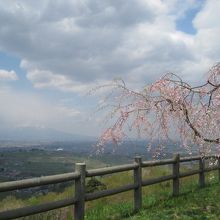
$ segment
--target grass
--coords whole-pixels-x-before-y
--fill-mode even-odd
[[[169,197],[166,199],[155,202],[152,206],[146,206],[137,214],[125,219],[132,220],[162,220],[160,219],[169,220],[171,219],[176,220],[180,219],[183,220],[207,220],[205,219],[215,220],[219,219],[220,213],[220,188],[219,184],[214,184],[216,185],[211,185],[202,189],[195,189],[192,193],[183,194],[177,197],[173,198],[174,197]]]
[[[105,204],[104,206],[102,202],[92,209],[87,211],[86,218],[88,220],[144,220],[207,220],[205,219],[215,220],[219,219],[220,213],[220,184],[215,181],[217,180],[211,180],[213,181],[203,188],[199,188],[196,184],[189,184],[183,188],[181,194],[177,197],[172,197],[171,192],[166,189],[163,192],[162,189],[157,192],[153,194],[145,195],[143,198],[143,208],[137,213],[132,212],[133,206],[132,202],[125,202],[118,204]]]
[[[216,172],[212,172],[206,175],[207,186],[204,188],[198,188],[198,175],[181,179],[180,196],[176,197],[171,197],[172,187],[172,182],[170,181],[146,187],[143,187],[143,209],[136,213],[133,212],[133,191],[129,192],[123,193],[86,203],[86,220],[142,220],[155,220],[172,219],[176,220],[181,219],[185,220],[192,219],[199,219],[203,220],[210,219],[219,219],[220,213],[220,184],[217,183]],[[65,198],[74,195],[73,186],[71,186],[61,193],[57,193],[51,192],[46,195],[35,196],[25,199],[18,199],[14,197],[8,197],[0,202],[0,211],[31,205],[35,205],[49,201],[53,201]],[[47,220],[62,219],[73,220],[73,207],[67,207],[61,209],[27,217],[21,219],[30,220]],[[132,172],[122,172],[122,173],[100,177],[101,181],[106,184],[108,189],[112,188],[132,182]],[[166,167],[148,168],[143,170],[143,178],[150,178],[170,174],[170,167]],[[184,169],[190,169],[193,167],[186,167]]]

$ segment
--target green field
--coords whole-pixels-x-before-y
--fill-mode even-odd
[[[114,164],[120,164],[128,162],[128,158],[123,156],[106,154],[107,155],[88,155],[76,153],[68,151],[53,151],[33,149],[32,150],[22,149],[6,151],[0,152],[0,181],[7,180],[21,179],[29,177],[37,177],[41,176],[48,175],[58,174],[66,172],[73,172],[75,163],[80,162],[85,162],[88,168],[95,168],[107,166]]]
[[[4,171],[0,174],[0,179],[4,179],[4,173],[12,173],[16,171],[17,178],[21,179],[25,177],[36,177],[44,175],[49,175],[58,174],[66,172],[73,172],[74,168],[74,164],[77,162],[86,162],[90,168],[99,167],[105,166],[107,164],[102,161],[92,157],[84,156],[86,155],[80,156],[79,154],[75,154],[71,152],[65,152],[67,151],[59,152],[55,151],[35,150],[25,150],[21,149],[21,150],[1,152],[0,156],[1,162],[0,168],[4,168]],[[12,174],[11,179],[12,179],[16,176]]]

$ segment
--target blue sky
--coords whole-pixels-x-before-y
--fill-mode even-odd
[[[152,82],[165,73],[169,71],[177,73],[185,80],[192,83],[197,83],[203,80],[205,74],[212,65],[219,61],[219,54],[220,46],[219,42],[220,28],[219,20],[220,0],[188,0],[184,1],[176,0],[139,0],[121,1],[107,0],[63,1],[41,0],[37,1],[27,0],[0,0],[0,99],[1,103],[0,112],[0,129],[5,129],[11,127],[28,127],[51,128],[71,133],[78,133],[88,135],[98,136],[104,126],[99,114],[93,114],[100,96],[86,96],[87,92],[92,88],[109,82],[116,77],[121,77],[130,86],[136,89],[141,89],[144,85]]]
[[[178,19],[177,18],[176,25],[176,29],[182,32],[184,32],[188,34],[195,35],[196,33],[196,29],[193,24],[193,21],[196,16],[197,13],[201,10],[202,4],[200,4],[200,5],[194,8],[192,8],[186,11],[185,14]]]

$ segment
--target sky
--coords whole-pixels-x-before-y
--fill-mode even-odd
[[[195,84],[204,80],[207,72],[211,66],[220,61],[220,44],[219,40],[220,32],[220,0],[80,0],[0,0],[0,129],[26,127],[51,128],[69,133],[93,136],[99,136],[104,126],[100,114],[94,114],[95,108],[98,103],[98,97],[86,95],[88,91],[95,87],[109,82],[118,77],[122,78],[131,88],[142,89],[144,85],[152,83],[167,72],[175,72],[186,81]]]

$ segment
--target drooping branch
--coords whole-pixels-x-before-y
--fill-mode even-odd
[[[196,143],[200,145],[211,144],[220,144],[220,62],[210,69],[207,81],[201,85],[196,86],[192,86],[188,83],[183,81],[177,74],[169,73],[154,83],[145,87],[144,91],[136,92],[126,86],[125,82],[121,80],[114,84],[112,88],[111,95],[112,99],[111,103],[113,115],[116,119],[116,120],[103,134],[100,139],[101,146],[102,145],[111,140],[116,143],[122,140],[126,133],[126,124],[130,124],[128,128],[137,129],[139,133],[143,132],[147,139],[148,138],[154,139],[164,137],[177,136],[172,134],[174,131],[179,134],[180,141],[187,146],[187,142]]]

